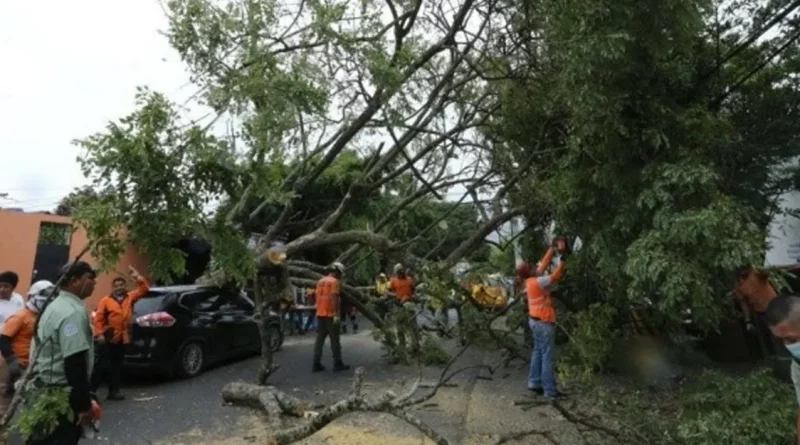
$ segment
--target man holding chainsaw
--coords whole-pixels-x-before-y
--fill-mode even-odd
[[[43,397],[66,395],[70,409],[53,419],[47,418],[36,419],[31,435],[26,440],[27,445],[75,445],[89,431],[93,431],[100,414],[99,406],[90,391],[89,379],[94,363],[94,352],[92,329],[84,303],[94,290],[96,273],[87,262],[78,261],[64,267],[60,282],[62,291],[42,310],[32,343],[32,377],[28,383],[24,401],[30,409]]]
[[[524,280],[528,301],[529,324],[532,334],[534,343],[527,385],[529,390],[542,395],[547,399],[551,401],[562,395],[557,389],[555,373],[555,348],[556,314],[553,298],[550,293],[552,287],[561,280],[568,255],[570,251],[566,237],[555,238],[553,245],[544,256],[532,276],[527,265],[521,265],[517,270],[518,275]],[[560,261],[555,271],[550,274],[546,274],[556,253],[560,254]]]

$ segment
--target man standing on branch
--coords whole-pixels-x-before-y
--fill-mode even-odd
[[[561,280],[569,251],[569,247],[565,237],[559,237],[554,242],[553,247],[549,248],[536,269],[535,276],[521,276],[525,281],[528,303],[529,325],[533,335],[534,343],[527,386],[529,390],[544,395],[546,399],[553,400],[561,395],[557,388],[554,363],[555,359],[555,347],[556,313],[553,299],[550,293],[551,287]],[[556,271],[549,275],[544,274],[549,269],[556,251],[560,256],[560,261]],[[525,268],[520,267],[517,273],[528,274]]]
[[[124,396],[120,393],[119,389],[126,345],[130,344],[130,328],[133,322],[133,307],[149,290],[149,283],[133,267],[129,267],[129,275],[137,283],[137,287],[129,293],[125,278],[119,276],[112,281],[112,295],[103,297],[98,303],[94,321],[94,337],[99,346],[99,362],[92,376],[92,392],[96,392],[103,381],[108,381],[109,387],[107,400],[124,400]]]
[[[345,269],[342,263],[336,261],[328,268],[327,275],[319,280],[316,285],[315,291],[317,324],[317,335],[314,348],[313,365],[312,372],[323,372],[325,368],[321,363],[322,350],[326,339],[329,335],[334,362],[334,371],[344,371],[350,369],[350,366],[343,364],[342,357],[340,339],[341,280]]]
[[[83,301],[92,294],[95,286],[96,273],[88,263],[79,261],[64,267],[63,289],[42,312],[32,344],[34,359],[31,379],[27,387],[25,402],[31,409],[40,397],[67,389],[70,409],[67,414],[59,415],[54,425],[49,417],[42,419],[41,424],[32,429],[32,436],[27,439],[28,445],[76,445],[82,436],[83,427],[92,424],[95,419],[89,381],[89,377],[93,369],[94,355],[91,324]]]

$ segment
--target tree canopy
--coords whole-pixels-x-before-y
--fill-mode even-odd
[[[561,299],[577,312],[603,302],[623,314],[631,307],[648,304],[662,321],[678,327],[688,311],[701,326],[713,327],[724,313],[724,296],[737,266],[762,263],[768,221],[780,210],[778,196],[798,187],[798,109],[796,7],[788,2],[737,1],[725,4],[694,0],[662,3],[601,0],[522,2],[511,0],[464,0],[443,2],[308,2],[172,0],[168,5],[170,26],[166,34],[192,74],[200,103],[214,111],[211,121],[187,121],[182,110],[159,93],[140,88],[133,113],[82,141],[84,171],[105,194],[75,215],[89,228],[96,255],[112,259],[126,242],[135,242],[152,257],[153,273],[179,272],[183,262],[171,241],[193,233],[211,240],[216,271],[241,281],[274,272],[264,251],[272,241],[284,239],[290,263],[288,278],[305,286],[319,276],[319,266],[335,260],[346,262],[350,276],[365,281],[388,264],[402,261],[435,280],[464,258],[490,259],[485,237],[516,216],[525,217],[527,258],[536,258],[545,249],[547,228],[582,238],[584,248],[571,263]],[[255,256],[247,245],[254,233],[260,241]],[[233,122],[224,133],[216,122]],[[496,251],[494,263],[509,263]]]

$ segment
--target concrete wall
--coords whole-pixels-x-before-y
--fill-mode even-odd
[[[72,224],[71,218],[67,217],[40,213],[28,213],[0,210],[0,271],[12,270],[19,275],[20,280],[16,291],[25,296],[32,282],[32,275],[38,242],[40,223],[45,222]],[[144,275],[149,277],[146,258],[137,252],[133,247],[129,247],[114,269],[101,273],[98,277],[94,294],[86,300],[87,307],[94,308],[101,297],[109,293],[114,276],[127,272],[128,265],[132,265]],[[76,257],[88,243],[86,233],[82,228],[73,229],[69,251],[70,261]],[[82,259],[94,265],[98,263],[87,253]]]

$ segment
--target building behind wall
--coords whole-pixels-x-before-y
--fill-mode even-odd
[[[32,282],[43,279],[56,281],[59,268],[76,257],[87,245],[86,231],[79,227],[73,230],[71,218],[43,213],[27,213],[10,210],[0,210],[0,271],[10,270],[16,272],[20,280],[16,291],[25,296]],[[108,294],[114,277],[126,273],[128,266],[132,265],[144,275],[149,276],[146,258],[138,253],[131,246],[121,258],[115,268],[98,276],[95,292],[86,302],[87,307],[94,308],[98,299]],[[93,265],[98,265],[96,261],[88,254],[81,258]]]

